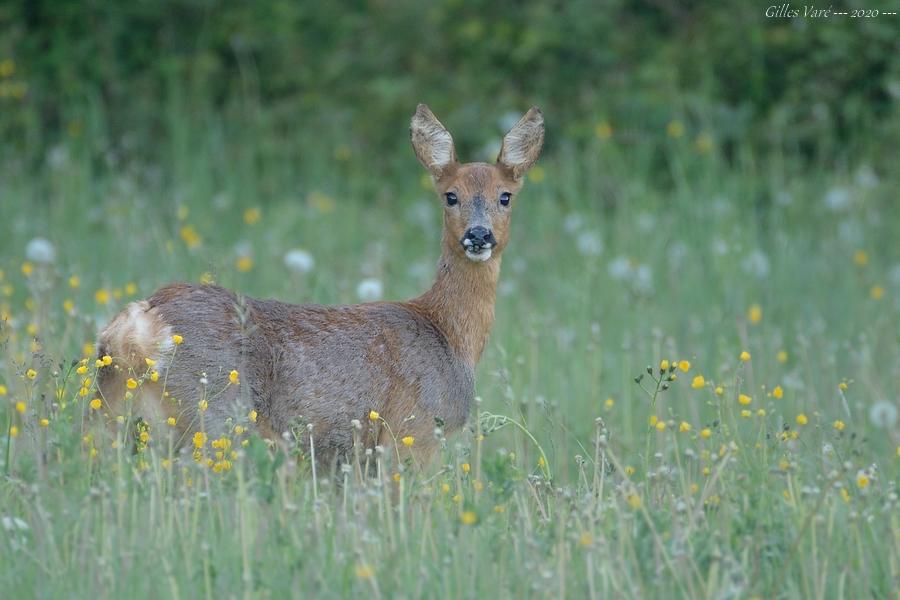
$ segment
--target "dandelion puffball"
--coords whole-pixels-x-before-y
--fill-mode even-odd
[[[26,259],[35,263],[50,264],[54,263],[56,257],[55,248],[51,242],[43,238],[37,237],[29,241],[26,246],[25,253]]]
[[[379,300],[383,294],[383,286],[381,280],[374,278],[369,278],[361,280],[357,287],[357,296],[363,301],[372,301]]]
[[[315,264],[313,256],[307,251],[300,249],[292,249],[285,254],[283,260],[286,267],[291,271],[302,274],[310,272],[314,268]]]

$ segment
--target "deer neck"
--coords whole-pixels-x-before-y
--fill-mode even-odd
[[[436,279],[432,287],[412,302],[425,311],[430,319],[446,337],[450,345],[472,368],[476,365],[486,344],[494,318],[494,311],[500,267],[500,256],[496,255],[485,262],[473,262],[456,249],[458,242],[445,237],[442,244],[442,254],[438,263]]]

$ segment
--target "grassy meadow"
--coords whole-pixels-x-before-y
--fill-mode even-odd
[[[109,414],[94,399],[95,331],[119,309],[170,281],[212,281],[250,295],[293,302],[352,303],[367,298],[404,299],[429,287],[439,252],[441,207],[406,141],[407,122],[396,122],[397,151],[377,160],[354,145],[352,131],[284,131],[261,110],[243,118],[198,115],[166,106],[154,137],[140,127],[120,144],[110,144],[102,110],[74,120],[34,173],[10,157],[0,169],[0,588],[6,598],[289,597],[896,598],[900,574],[898,379],[900,375],[900,175],[863,159],[834,163],[806,161],[793,149],[763,153],[739,145],[724,152],[714,130],[702,130],[674,111],[668,122],[635,133],[598,120],[582,145],[568,145],[548,113],[548,148],[516,203],[510,246],[505,250],[493,332],[477,373],[477,402],[466,430],[446,437],[439,460],[421,471],[396,464],[389,449],[366,455],[335,473],[312,472],[308,457],[270,447],[254,433],[251,415],[237,415],[233,435],[175,450],[171,432],[135,429],[130,416]],[[484,127],[500,137],[499,115],[483,112]],[[377,465],[378,477],[364,477],[366,463]],[[487,159],[487,149],[461,158]]]

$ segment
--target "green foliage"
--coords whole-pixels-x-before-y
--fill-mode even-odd
[[[765,7],[736,1],[677,3],[572,0],[567,2],[489,0],[328,2],[184,0],[126,3],[33,0],[0,8],[0,59],[11,57],[28,92],[20,99],[4,98],[0,132],[19,141],[11,151],[32,158],[44,145],[99,110],[109,116],[105,134],[118,141],[139,126],[155,132],[164,107],[183,103],[196,113],[226,110],[234,119],[263,107],[288,136],[301,129],[319,134],[341,129],[349,142],[376,156],[397,146],[399,127],[417,101],[425,101],[460,124],[459,143],[466,152],[482,153],[493,132],[485,130],[484,116],[541,104],[550,119],[550,144],[592,137],[596,123],[607,120],[633,140],[647,130],[660,130],[678,113],[695,130],[706,130],[732,149],[738,144],[776,150],[801,148],[808,158],[830,161],[863,150],[870,153],[898,135],[895,107],[900,81],[900,61],[896,48],[900,25],[894,18],[816,20],[765,18]],[[854,0],[842,8],[861,8],[865,4]]]

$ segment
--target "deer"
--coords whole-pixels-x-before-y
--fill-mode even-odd
[[[459,163],[452,136],[425,104],[419,104],[411,120],[410,135],[415,155],[429,173],[443,209],[441,253],[433,286],[415,299],[396,302],[382,301],[348,305],[291,304],[269,299],[253,299],[212,284],[173,283],[162,287],[147,299],[130,303],[103,328],[98,337],[98,392],[108,414],[122,414],[126,403],[145,423],[172,423],[183,442],[202,427],[210,436],[225,435],[248,413],[261,436],[276,441],[300,422],[309,429],[317,464],[350,458],[355,442],[353,428],[371,420],[386,424],[373,433],[374,442],[423,465],[437,450],[436,423],[448,436],[466,424],[475,395],[475,371],[492,330],[502,254],[509,240],[511,215],[527,173],[539,157],[544,141],[544,123],[541,109],[533,107],[505,134],[496,163]]]

